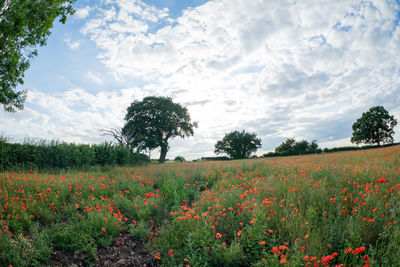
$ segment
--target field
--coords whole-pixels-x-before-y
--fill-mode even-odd
[[[281,265],[300,266],[332,266],[336,265],[355,266],[392,266],[400,263],[400,229],[398,221],[400,217],[400,146],[353,152],[235,161],[153,165],[131,168],[117,168],[105,173],[72,173],[60,175],[30,172],[5,172],[0,174],[0,266],[54,265],[64,263],[56,261],[55,255],[62,253],[80,265],[97,265],[110,244],[115,252],[122,242],[134,242],[135,247],[132,256],[138,264],[145,262],[155,265],[176,266],[273,266]],[[133,255],[139,248],[145,255],[141,258]],[[128,263],[129,258],[119,264]]]

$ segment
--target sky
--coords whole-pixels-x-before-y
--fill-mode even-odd
[[[39,54],[31,62],[31,67],[25,74],[25,83],[17,90],[28,89],[28,95],[24,110],[13,113],[0,112],[0,132],[17,142],[29,139],[58,140],[79,143],[98,143],[112,140],[98,133],[100,128],[118,128],[123,126],[127,107],[133,102],[147,96],[166,96],[188,108],[191,118],[200,124],[193,136],[185,139],[177,138],[171,140],[167,158],[173,159],[180,154],[189,160],[214,155],[214,144],[228,133],[235,130],[252,132],[262,139],[262,148],[258,150],[257,155],[273,150],[287,138],[293,137],[297,140],[317,140],[320,147],[351,145],[352,124],[372,106],[382,105],[400,121],[400,0],[337,0],[333,1],[275,0],[78,0],[74,6],[76,13],[67,20],[66,24],[55,23],[46,46],[39,48]],[[400,125],[395,128],[395,141],[400,141]],[[158,151],[153,151],[151,157],[158,158]]]

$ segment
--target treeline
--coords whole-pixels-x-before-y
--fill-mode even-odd
[[[284,156],[301,155],[308,154],[329,153],[347,151],[363,150],[370,149],[374,149],[382,147],[386,147],[390,146],[399,145],[400,143],[391,143],[378,146],[378,145],[353,146],[326,148],[322,149],[318,147],[318,145],[315,140],[310,143],[308,141],[304,140],[298,142],[293,138],[288,138],[275,149],[275,152],[269,152],[263,155],[263,157],[275,157]]]
[[[263,155],[263,157],[269,157],[286,156],[297,155],[310,154],[321,153],[322,151],[323,150],[318,147],[318,145],[315,140],[311,142],[311,143],[305,140],[299,141],[297,141],[293,138],[288,138],[281,144],[275,149],[275,152],[270,152]]]
[[[22,144],[18,143],[11,143],[0,137],[0,170],[25,169],[42,170],[58,168],[62,169],[69,168],[79,168],[97,165],[103,166],[108,165],[119,165],[123,166],[130,165],[136,165],[149,162],[149,157],[143,154],[133,153],[123,146],[107,143],[88,145],[90,144],[77,144],[53,141],[49,142],[41,142],[37,144],[26,143]]]
[[[215,157],[201,157],[201,159],[199,160],[196,161],[225,161],[230,160],[230,158],[226,156],[219,156]]]

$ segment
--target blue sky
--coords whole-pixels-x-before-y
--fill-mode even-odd
[[[121,127],[126,110],[130,103],[149,95],[168,96],[188,108],[193,119],[200,123],[192,138],[171,140],[168,157],[173,158],[178,155],[191,159],[213,155],[214,144],[230,131],[243,129],[256,133],[262,140],[263,146],[257,154],[272,150],[288,137],[318,141],[321,147],[337,145],[348,145],[354,121],[372,106],[382,105],[400,120],[400,48],[399,1],[382,0],[370,1],[345,0],[333,1],[268,1],[222,0],[205,1],[169,0],[146,1],[128,0],[78,0],[75,6],[77,12],[63,25],[56,22],[45,47],[39,48],[39,55],[31,61],[31,66],[25,76],[25,84],[19,88],[29,90],[24,110],[13,113],[0,112],[0,131],[18,141],[28,138],[55,139],[80,143],[95,143],[108,140],[97,132],[101,127]],[[400,141],[399,126],[396,127],[396,141]]]

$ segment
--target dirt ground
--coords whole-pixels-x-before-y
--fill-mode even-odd
[[[72,267],[89,266],[102,267],[125,266],[129,266],[148,267],[153,266],[153,256],[144,248],[143,244],[131,239],[129,234],[125,233],[120,235],[108,248],[100,248],[97,252],[98,260],[90,265],[87,263],[87,259],[85,255],[78,253],[73,253],[61,251],[57,251],[53,252],[51,260],[47,264],[47,266],[65,266]]]

